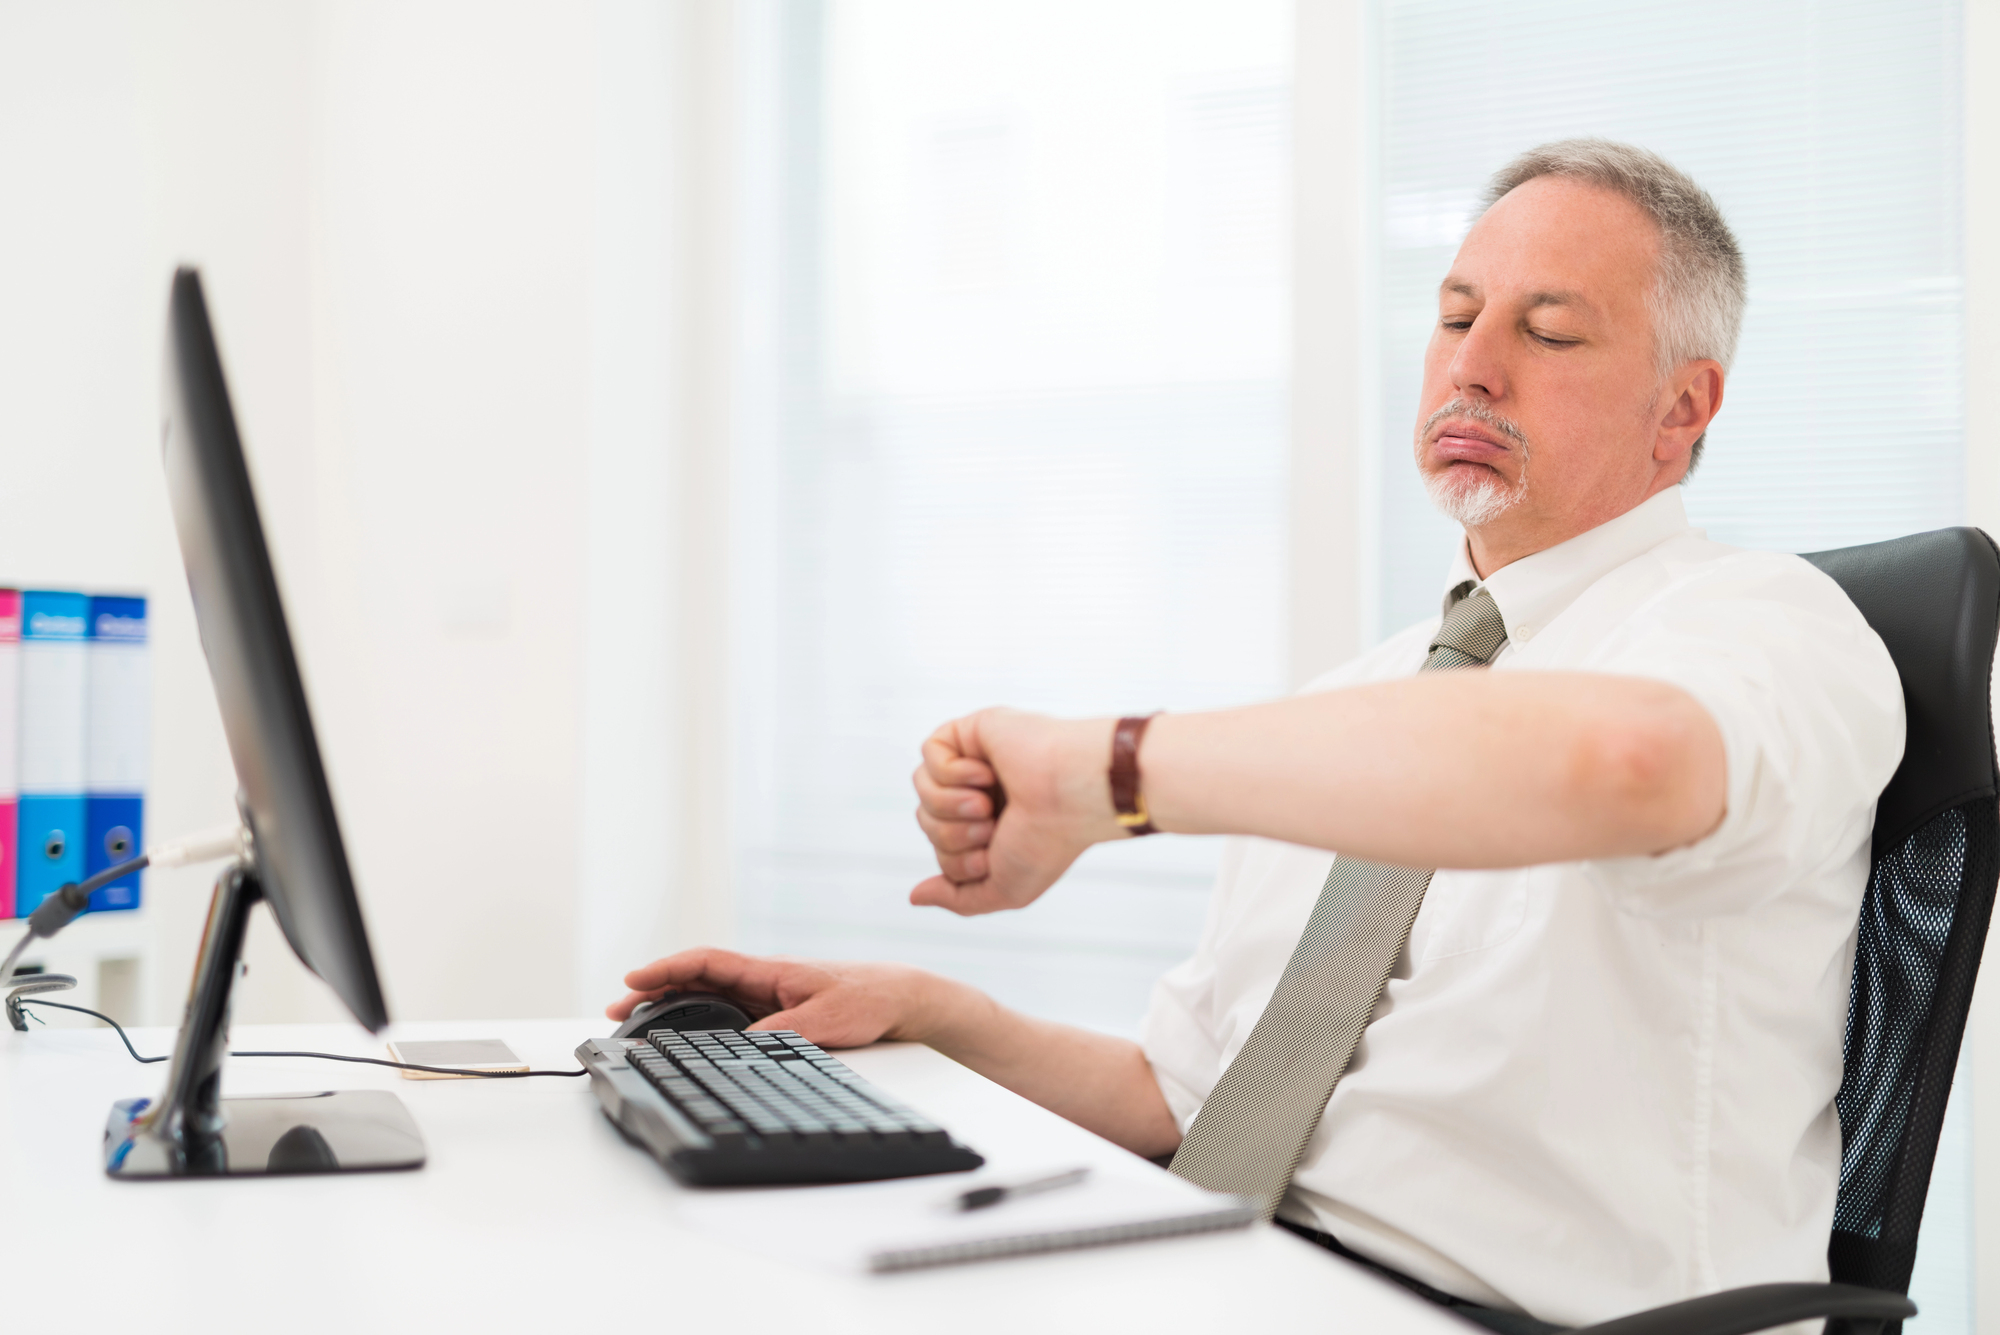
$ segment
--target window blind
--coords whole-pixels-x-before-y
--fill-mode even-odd
[[[1190,951],[1205,909],[1217,850],[1210,840],[1148,840],[1096,850],[1032,912],[967,920],[906,904],[908,889],[936,869],[914,819],[909,776],[929,730],[960,713],[997,702],[1070,715],[1211,707],[1272,696],[1284,688],[1289,6],[1221,0],[1163,8],[1136,0],[990,5],[961,0],[839,0],[785,11],[798,64],[771,91],[792,104],[765,237],[795,285],[769,308],[794,350],[771,358],[751,397],[788,406],[769,410],[742,612],[752,623],[738,888],[743,940],[753,949],[902,960],[950,972],[1024,1008],[1115,1031],[1135,1031],[1155,977]]]

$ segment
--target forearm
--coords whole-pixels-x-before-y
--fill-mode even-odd
[[[1492,868],[1657,853],[1693,842],[1717,827],[1726,811],[1727,765],[1720,729],[1695,697],[1663,681],[1603,674],[1463,671],[1336,690],[1258,706],[1154,719],[1138,753],[1141,792],[1155,827],[1169,832],[1252,834],[1408,867]],[[937,850],[940,873],[912,889],[911,902],[974,915],[1022,907],[1046,891],[1090,845],[1127,837],[1113,816],[1108,774],[1113,720],[1062,720],[994,708],[946,724],[928,739],[916,775],[920,823]],[[995,820],[995,785],[1008,799]]]
[[[931,975],[910,1018],[897,1027],[896,1036],[921,1040],[953,1059],[1035,1103],[1138,1154],[1151,1157],[1170,1152],[1179,1145],[1179,1130],[1141,1048],[1131,1041],[1019,1014],[968,985]]]
[[[1170,832],[1254,834],[1404,865],[1496,867],[1655,852],[1697,839],[1720,822],[1727,788],[1721,737],[1704,709],[1687,694],[1665,683],[1591,673],[1435,673],[1211,714],[1164,716],[1151,723],[1141,755],[1145,795],[1155,823]]]

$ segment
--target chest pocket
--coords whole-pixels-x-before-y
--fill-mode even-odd
[[[1426,962],[1492,948],[1506,942],[1519,932],[1527,917],[1529,875],[1523,870],[1498,871],[1439,871],[1428,890],[1414,936],[1412,954]]]

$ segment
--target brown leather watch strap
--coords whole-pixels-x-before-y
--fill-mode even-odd
[[[1138,750],[1145,731],[1153,715],[1121,718],[1113,731],[1109,781],[1117,822],[1135,837],[1159,833],[1151,821],[1142,792],[1138,760]]]

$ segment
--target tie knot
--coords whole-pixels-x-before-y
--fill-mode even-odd
[[[1488,591],[1481,587],[1467,593],[1462,593],[1445,614],[1440,627],[1432,642],[1423,670],[1486,665],[1495,656],[1508,637],[1502,614]]]

